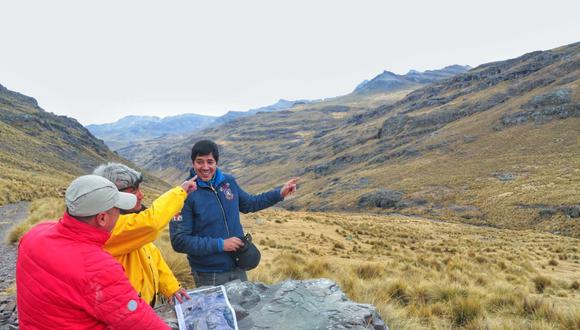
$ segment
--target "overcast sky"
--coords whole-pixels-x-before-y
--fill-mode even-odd
[[[127,115],[155,115],[161,117],[183,113],[221,115],[230,110],[245,110],[274,103],[279,99],[313,99],[337,96],[351,92],[357,84],[387,70],[403,75],[411,69],[426,70],[457,64],[476,66],[483,63],[516,57],[530,51],[550,49],[580,40],[580,1],[519,1],[497,0],[475,1],[428,0],[422,1],[325,1],[277,0],[135,1],[30,1],[3,1],[0,5],[0,85],[36,98],[42,108],[51,112],[76,118],[83,124],[113,122]]]

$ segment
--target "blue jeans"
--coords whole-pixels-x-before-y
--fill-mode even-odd
[[[193,271],[192,274],[197,287],[206,286],[216,286],[224,284],[228,282],[233,281],[238,279],[242,281],[247,281],[247,276],[245,271],[236,268],[235,270],[224,272],[199,272]]]

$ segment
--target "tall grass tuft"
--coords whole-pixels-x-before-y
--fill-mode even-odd
[[[399,279],[389,285],[387,291],[389,295],[391,301],[393,301],[404,306],[409,304],[411,300],[411,297],[409,292],[409,288],[406,282],[401,279]]]
[[[358,277],[362,279],[374,279],[382,276],[384,272],[384,267],[381,267],[383,266],[377,264],[363,263],[364,264],[359,264],[355,266],[354,267],[354,271],[357,276]]]
[[[480,317],[483,313],[483,309],[480,301],[476,298],[472,296],[473,297],[460,298],[454,301],[451,306],[451,317],[454,325],[462,327],[467,325],[474,320]]]
[[[552,280],[547,277],[539,275],[533,278],[532,281],[534,284],[537,292],[539,293],[543,293],[546,288],[552,285]]]

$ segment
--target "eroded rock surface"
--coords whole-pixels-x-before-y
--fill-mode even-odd
[[[235,310],[239,329],[365,329],[386,330],[390,329],[384,324],[373,305],[355,303],[348,299],[335,282],[328,279],[317,279],[302,281],[289,280],[270,286],[260,283],[235,281],[225,285],[230,302]],[[165,306],[157,311],[173,329],[177,329],[175,314],[172,309]]]

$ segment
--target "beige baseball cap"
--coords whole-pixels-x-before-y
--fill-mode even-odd
[[[68,209],[68,213],[73,216],[91,216],[110,209],[114,207],[124,210],[130,210],[134,208],[137,203],[137,199],[135,195],[129,193],[119,192],[116,186],[111,182],[105,178],[97,175],[85,175],[73,180],[67,189],[65,195],[66,204]]]

